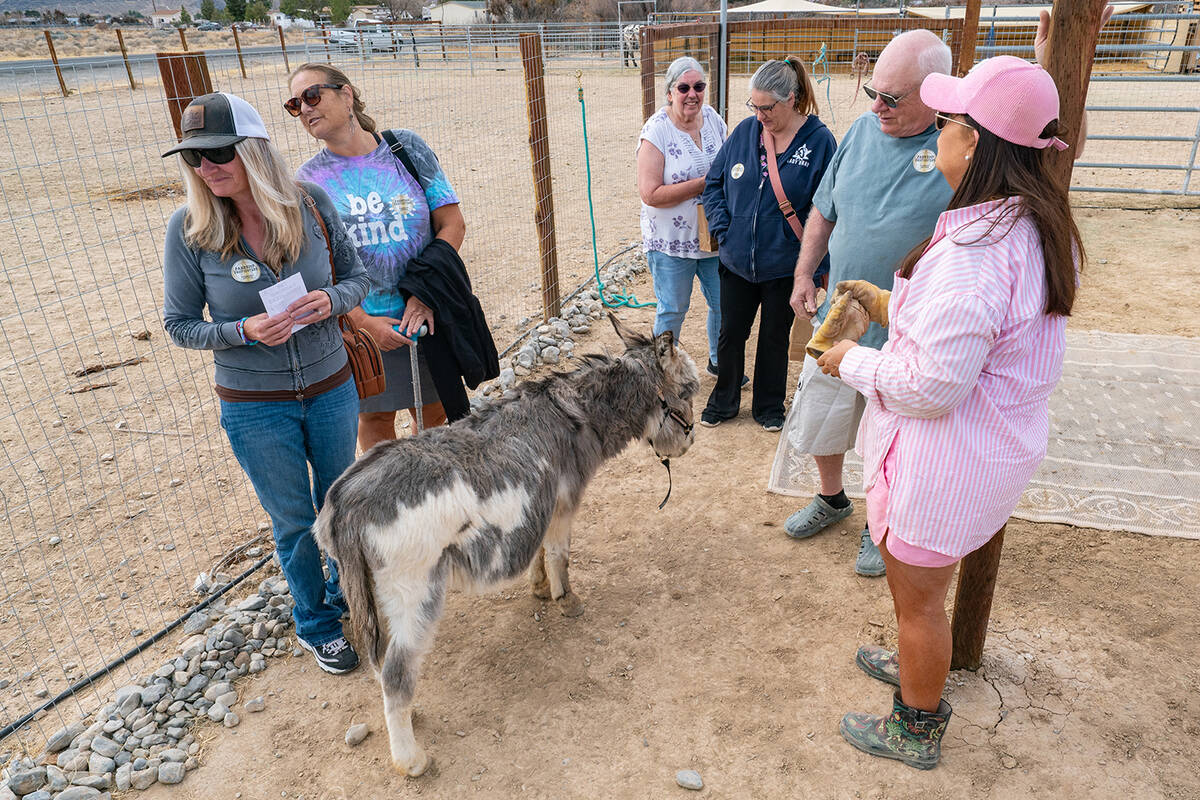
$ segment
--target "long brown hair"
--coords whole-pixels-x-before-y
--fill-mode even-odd
[[[1045,313],[1069,316],[1075,299],[1077,270],[1082,270],[1086,257],[1080,234],[1071,212],[1067,183],[1050,168],[1049,151],[1013,144],[986,130],[968,115],[965,120],[980,134],[971,163],[949,202],[948,210],[964,208],[998,198],[1018,197],[1020,201],[1012,212],[998,214],[977,241],[991,240],[991,235],[1002,223],[1007,223],[1006,236],[1019,216],[1030,215],[1038,230],[1044,254],[1046,291]],[[931,239],[927,239],[910,251],[900,264],[899,275],[905,278],[911,277],[915,267]],[[1058,120],[1053,120],[1042,131],[1042,138],[1061,135]]]
[[[375,120],[365,113],[365,104],[358,89],[353,84],[345,73],[339,69],[328,64],[314,63],[307,63],[298,67],[289,77],[288,84],[301,72],[310,71],[318,72],[325,76],[325,82],[350,87],[352,92],[352,110],[361,128],[369,133],[375,133],[377,129]]]

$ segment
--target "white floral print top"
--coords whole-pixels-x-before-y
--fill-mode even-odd
[[[697,147],[690,135],[675,126],[668,115],[666,105],[661,108],[646,121],[640,133],[638,147],[646,140],[664,155],[663,183],[669,185],[704,176],[726,138],[727,126],[715,109],[705,103],[702,107],[701,147]],[[644,252],[657,251],[673,256],[692,258],[710,257],[711,253],[701,252],[697,234],[697,196],[672,207],[654,208],[643,203],[641,207],[641,227]]]

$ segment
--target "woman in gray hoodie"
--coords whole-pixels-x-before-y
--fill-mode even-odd
[[[182,141],[163,155],[180,154],[188,200],[169,220],[164,252],[164,324],[173,341],[181,347],[213,350],[222,428],[272,522],[278,557],[295,602],[293,611],[299,643],[314,654],[321,669],[338,675],[356,668],[359,659],[342,634],[343,602],[333,561],[327,582],[311,528],[328,487],[354,460],[358,398],[336,318],[359,304],[368,290],[368,276],[327,195],[317,185],[296,183],[286,162],[272,144],[259,114],[239,96],[215,92],[195,99],[182,113]],[[261,293],[285,281],[301,282],[284,310],[268,314]]]

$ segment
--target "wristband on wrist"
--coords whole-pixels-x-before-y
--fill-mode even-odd
[[[257,340],[252,340],[247,337],[244,329],[245,323],[249,317],[244,317],[236,322],[236,332],[244,345],[253,345],[257,344]]]

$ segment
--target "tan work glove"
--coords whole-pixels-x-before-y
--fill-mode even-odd
[[[845,339],[856,341],[867,331],[870,321],[868,313],[850,292],[844,292],[835,297],[825,320],[806,346],[806,352],[814,358],[818,358],[838,341]]]
[[[837,282],[834,293],[834,302],[840,295],[848,293],[862,306],[869,316],[870,320],[886,328],[889,324],[888,309],[891,292],[880,288],[865,280],[848,280]]]

